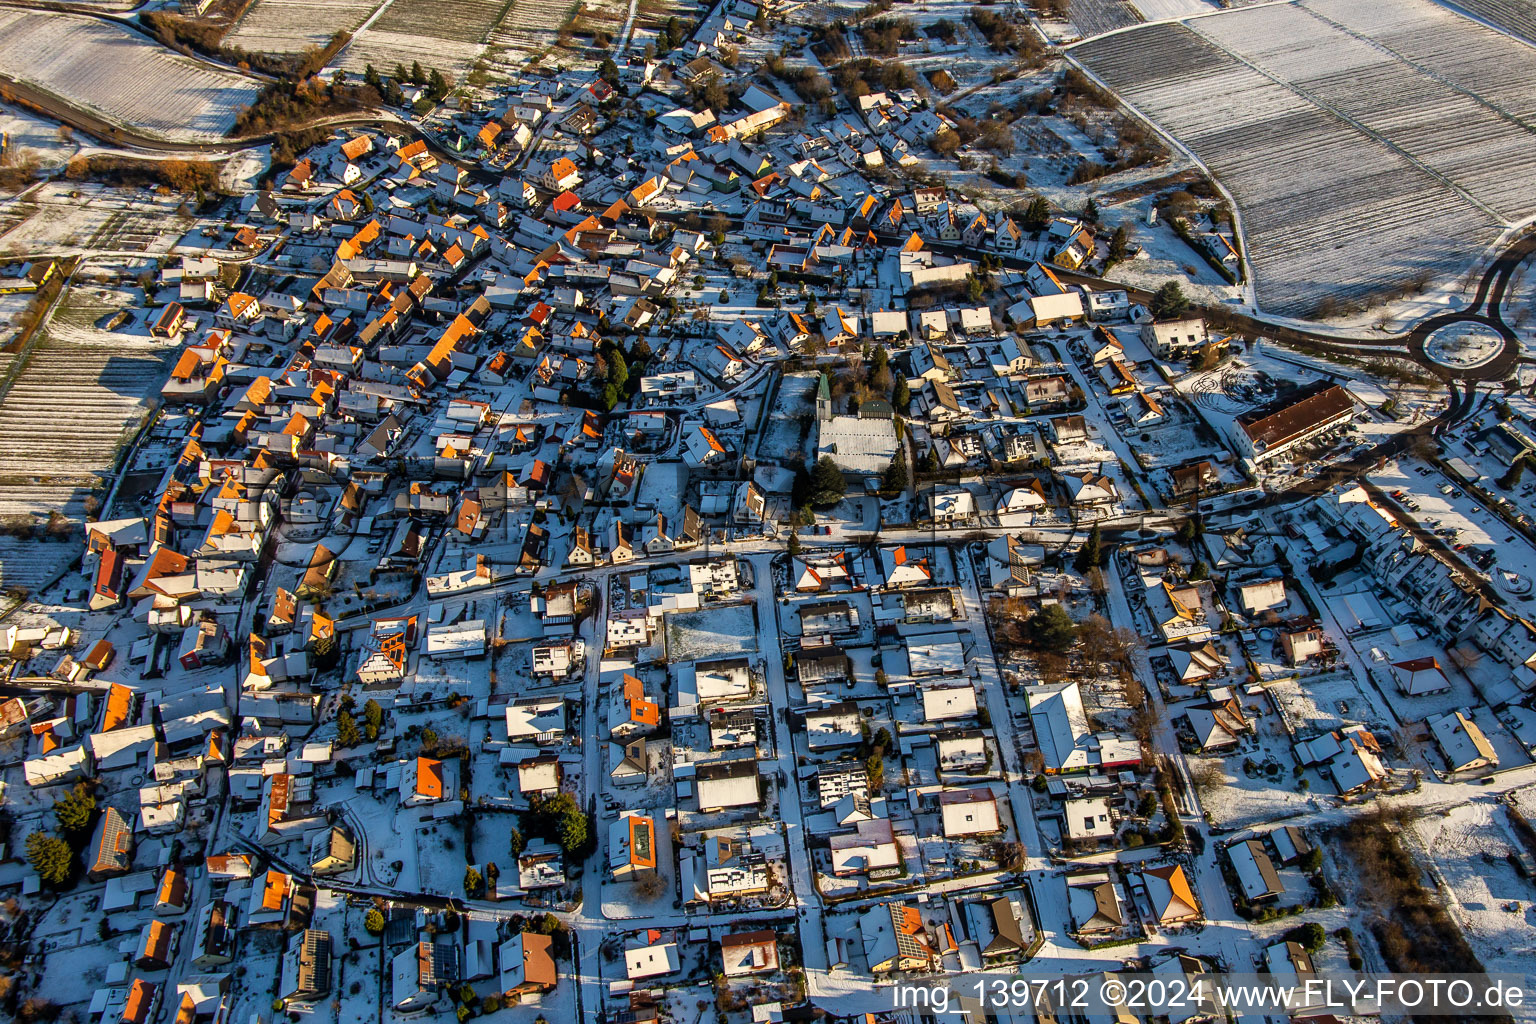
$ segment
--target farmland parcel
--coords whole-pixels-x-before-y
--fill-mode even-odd
[[[0,10],[0,75],[58,98],[110,122],[169,141],[214,141],[227,135],[239,109],[255,100],[257,80],[233,71],[225,71],[182,56],[135,32],[89,17],[57,13]]]
[[[336,31],[355,31],[377,7],[376,0],[327,0],[323,3],[304,0],[257,0],[225,41],[250,52],[298,53],[311,46],[324,47]]]
[[[1240,207],[1260,305],[1292,316],[1312,313],[1324,299],[1362,300],[1409,282],[1459,272],[1506,227],[1536,212],[1536,65],[1530,47],[1425,0],[1310,0],[1297,4],[1233,10],[1218,15],[1140,28],[1080,44],[1071,52],[1137,109],[1189,147],[1231,191]]]

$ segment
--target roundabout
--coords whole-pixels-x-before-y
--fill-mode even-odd
[[[1502,381],[1511,374],[1519,360],[1520,348],[1517,336],[1499,317],[1469,310],[1432,317],[1415,326],[1406,339],[1407,355],[1442,378],[1469,381]]]
[[[1455,372],[1473,369],[1490,363],[1502,353],[1507,342],[1499,330],[1487,324],[1473,320],[1459,320],[1433,330],[1424,340],[1424,357],[1436,365]]]

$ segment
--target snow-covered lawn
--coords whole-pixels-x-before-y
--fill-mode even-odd
[[[1315,803],[1310,793],[1299,791],[1291,769],[1295,760],[1281,748],[1225,757],[1189,757],[1191,777],[1195,780],[1201,806],[1214,825],[1232,828],[1275,821],[1311,810]],[[1272,774],[1262,770],[1265,764],[1278,764],[1279,771]],[[1251,760],[1260,768],[1245,772],[1245,762]]]
[[[755,604],[739,604],[671,615],[666,618],[666,645],[668,658],[673,661],[687,661],[749,652],[757,649],[757,628]]]

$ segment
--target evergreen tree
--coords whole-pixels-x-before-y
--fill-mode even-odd
[[[369,85],[377,89],[382,89],[382,81],[374,65],[370,63],[365,65],[364,76],[365,84]]]
[[[811,473],[812,503],[823,505],[833,504],[842,499],[846,492],[846,482],[841,471],[834,460],[829,456],[823,456],[816,464]]]
[[[340,711],[337,716],[337,743],[344,748],[349,748],[357,745],[361,740],[361,734],[353,715],[347,711]]]
[[[1088,539],[1078,551],[1074,561],[1074,567],[1080,573],[1087,573],[1090,569],[1099,567],[1104,563],[1105,557],[1102,547],[1102,538],[1100,529],[1098,525],[1094,525],[1091,530]]]
[[[1526,460],[1522,457],[1513,462],[1506,473],[1501,476],[1497,482],[1499,487],[1506,490],[1511,490],[1519,484],[1525,470]]]
[[[580,850],[588,843],[589,827],[586,815],[574,807],[561,817],[558,827],[559,842],[563,850],[570,854]]]
[[[900,491],[907,487],[909,480],[907,464],[904,451],[899,450],[883,474],[882,484],[884,489],[890,491]]]
[[[409,79],[412,84],[421,85],[425,84],[426,78],[422,66],[419,61],[415,61],[412,66]]]
[[[792,531],[788,536],[786,546],[787,553],[792,557],[796,557],[800,554],[802,546],[800,538],[797,532]]]
[[[340,655],[338,638],[332,633],[318,638],[315,642],[313,650],[315,666],[318,670],[325,671],[332,669],[339,663]]]
[[[525,847],[525,842],[522,833],[517,827],[513,827],[510,831],[509,838],[509,848],[511,855],[515,858],[521,855]]]
[[[909,407],[911,398],[910,388],[904,376],[898,375],[893,386],[892,397],[892,403],[898,413],[905,413]]]
[[[44,832],[32,832],[26,840],[26,855],[29,863],[44,883],[57,886],[67,880],[71,872],[74,853],[63,839]]]
[[[1097,204],[1095,198],[1090,197],[1084,212],[1083,219],[1090,223],[1098,223],[1100,212]]]
[[[1177,281],[1169,281],[1160,287],[1153,297],[1150,308],[1154,317],[1158,319],[1176,319],[1182,316],[1188,311],[1190,304]]]
[[[1129,251],[1129,227],[1122,222],[1115,230],[1111,238],[1108,253],[1108,258],[1110,262],[1118,263],[1126,259]]]
[[[870,755],[866,761],[866,769],[868,777],[868,788],[871,793],[878,792],[884,785],[884,763],[882,755],[877,752]]]
[[[607,380],[617,389],[622,390],[628,382],[629,376],[628,364],[621,350],[615,344],[605,347],[604,356],[607,363]]]
[[[1058,604],[1051,604],[1031,618],[1027,624],[1027,633],[1032,644],[1039,649],[1064,654],[1076,641],[1076,625],[1062,606]]]
[[[1042,195],[1035,194],[1028,205],[1022,217],[1022,224],[1025,229],[1033,232],[1043,230],[1048,226],[1051,218],[1051,211],[1049,203]]]
[[[55,820],[61,832],[67,835],[78,835],[90,830],[97,806],[94,796],[84,783],[77,783],[70,792],[56,802],[54,806]]]
[[[366,701],[364,706],[365,734],[368,740],[372,741],[378,738],[383,720],[383,712],[381,706],[371,698]]]
[[[377,908],[370,908],[365,915],[364,924],[365,930],[371,935],[378,935],[384,930],[386,923],[383,913]]]

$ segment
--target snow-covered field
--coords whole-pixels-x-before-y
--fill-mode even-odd
[[[1288,315],[1313,312],[1322,298],[1361,299],[1429,273],[1439,278],[1459,271],[1508,224],[1536,212],[1536,136],[1517,125],[1536,103],[1536,67],[1526,46],[1425,0],[1310,0],[1303,4],[1237,9],[1212,17],[1156,26],[1082,44],[1072,52],[1136,107],[1194,150],[1236,197],[1242,212],[1260,305]]]
[[[226,136],[240,108],[253,102],[258,86],[255,79],[230,71],[223,71],[175,53],[137,33],[89,17],[9,9],[0,13],[0,73],[87,109],[109,121],[130,126],[139,131],[173,141],[210,141]]]
[[[1456,0],[1456,6],[1479,18],[1536,44],[1536,8],[1527,0]]]
[[[1129,0],[1131,6],[1147,21],[1173,19],[1211,13],[1220,8],[1216,5],[1205,0]]]
[[[393,0],[366,29],[359,33],[343,55],[342,66],[359,72],[370,62],[384,75],[398,63],[408,65],[417,60],[425,67],[438,69],[458,81],[485,51],[485,43],[503,19],[516,17],[524,5],[514,0],[510,4],[503,0]],[[563,9],[550,26],[551,36],[563,18]]]
[[[495,66],[509,71],[517,68],[525,61],[547,50],[556,43],[559,30],[576,5],[572,0],[516,0],[488,39]],[[609,6],[627,9],[613,0],[607,0]]]
[[[1533,928],[1536,924],[1536,891],[1530,882],[1520,877],[1505,856],[1519,846],[1504,821],[1504,809],[1491,801],[1476,801],[1439,814],[1426,815],[1413,825],[1424,851],[1433,859],[1434,871],[1450,899],[1450,911],[1488,971],[1524,974],[1529,982],[1533,969]]]
[[[82,514],[84,499],[102,471],[110,469],[122,438],[144,413],[146,397],[157,389],[166,371],[166,361],[173,347],[141,337],[103,331],[94,325],[97,319],[124,305],[132,297],[123,291],[76,288],[70,290],[46,329],[46,334],[4,393],[0,413],[0,517],[24,514],[45,515],[55,510],[76,518]]]
[[[315,3],[304,0],[257,0],[225,39],[226,43],[255,52],[296,53],[312,46],[323,47],[337,30],[355,31],[378,6],[377,0],[325,0]]]
[[[90,183],[48,182],[33,189],[26,204],[15,204],[10,208],[23,214],[13,223],[0,223],[0,254],[23,256],[35,253],[56,254],[76,249],[130,251],[157,254],[167,252],[184,232],[191,218],[178,212],[180,197],[160,197],[147,190],[128,191]]]
[[[1070,0],[1069,15],[1073,24],[1084,38],[1137,24],[1140,20],[1126,0]]]

